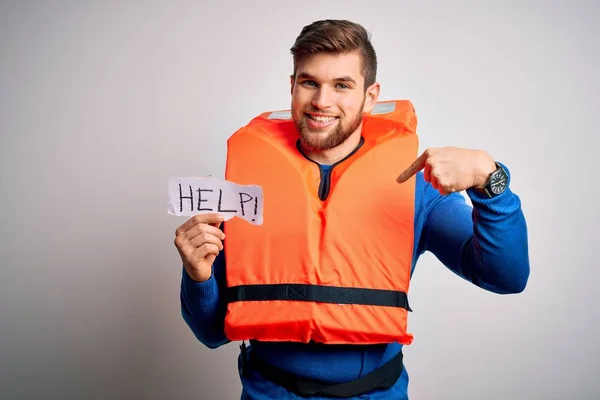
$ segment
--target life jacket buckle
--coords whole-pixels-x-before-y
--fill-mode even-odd
[[[248,363],[248,350],[245,341],[242,341],[242,344],[238,347],[240,347],[240,367],[239,365],[240,373],[243,377],[247,369]]]

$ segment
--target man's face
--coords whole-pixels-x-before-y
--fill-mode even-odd
[[[292,102],[291,106],[292,116],[301,137],[303,145],[314,151],[322,151],[338,146],[354,133],[359,134],[362,122],[363,114],[371,109],[374,103],[372,89],[365,94],[364,83],[364,78],[361,72],[361,60],[358,53],[340,54],[332,54],[322,53],[311,56],[298,65],[296,77],[291,76],[292,90]]]

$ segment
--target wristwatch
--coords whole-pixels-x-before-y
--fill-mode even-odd
[[[508,174],[500,164],[496,163],[497,169],[491,173],[485,185],[481,190],[490,198],[497,196],[501,194],[507,189],[508,185],[509,178]]]

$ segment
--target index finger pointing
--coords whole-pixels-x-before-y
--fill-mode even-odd
[[[406,181],[411,177],[424,168],[426,164],[427,154],[426,152],[423,152],[415,161],[396,178],[396,182],[400,183],[404,183]]]

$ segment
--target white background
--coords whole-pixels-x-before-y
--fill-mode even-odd
[[[237,371],[237,342],[213,351],[203,347],[183,323],[179,308],[180,260],[173,244],[174,230],[185,219],[167,214],[167,185],[169,176],[223,175],[226,137],[260,112],[289,107],[290,47],[303,26],[321,18],[346,18],[362,23],[372,34],[380,65],[381,99],[411,99],[418,110],[421,148],[450,145],[484,149],[508,166],[513,174],[512,189],[521,197],[529,228],[532,273],[526,292],[512,297],[489,294],[455,276],[429,254],[420,259],[412,285],[410,330],[415,334],[414,344],[405,350],[412,399],[597,399],[600,395],[597,374],[600,360],[597,287],[599,263],[597,154],[600,96],[599,3],[591,1],[434,2],[430,1],[263,2],[29,1],[8,0],[0,4],[0,393],[9,399],[239,399],[240,387]]]

